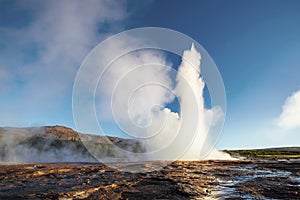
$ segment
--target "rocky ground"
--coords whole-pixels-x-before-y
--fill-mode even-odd
[[[255,159],[257,160],[239,161],[180,161],[174,162],[158,171],[136,173],[122,172],[106,166],[102,164],[84,163],[36,164],[0,165],[0,199],[300,199],[300,159],[289,160]],[[128,168],[138,166],[147,169],[151,169],[160,162],[146,162],[140,163],[125,164]]]

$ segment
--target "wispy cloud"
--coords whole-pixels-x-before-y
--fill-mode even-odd
[[[0,102],[0,124],[5,125],[16,125],[6,117],[12,113],[18,113],[26,118],[39,118],[38,113],[47,113],[48,110],[66,107],[66,101],[69,101],[68,105],[71,109],[71,95],[73,83],[77,70],[85,57],[90,50],[102,40],[111,34],[122,29],[121,21],[125,19],[127,15],[124,3],[103,0],[87,1],[89,2],[76,0],[72,1],[37,1],[33,0],[24,2],[20,1],[14,2],[10,6],[18,8],[16,12],[12,13],[13,18],[26,18],[22,24],[6,26],[0,24],[0,34],[2,46],[0,50],[0,76],[1,80],[0,90],[2,96],[14,96],[17,100],[12,107],[14,109],[1,109],[8,106],[6,102]]]

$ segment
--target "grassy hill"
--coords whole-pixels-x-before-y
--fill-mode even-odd
[[[257,158],[267,157],[282,158],[300,158],[300,147],[279,147],[277,148],[270,148],[260,149],[240,150],[225,150],[223,151],[234,157],[238,157]]]
[[[108,137],[79,133],[67,127],[59,126],[44,126],[46,127],[24,128],[18,128],[6,127],[0,128],[0,161],[5,162],[68,162],[97,161],[88,151],[84,145],[89,145],[89,150],[93,152],[93,155],[97,155],[97,157],[109,158],[109,157],[113,158],[118,156],[115,151],[115,146],[134,152],[143,152],[142,146],[136,141],[127,139],[123,139],[115,137]]]

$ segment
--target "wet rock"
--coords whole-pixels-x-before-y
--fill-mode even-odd
[[[198,161],[186,162],[182,161],[174,162],[158,171],[135,173],[120,171],[108,167],[102,164],[80,163],[39,164],[9,165],[0,165],[0,199],[113,199],[184,199],[219,198],[224,199],[229,198],[278,199],[299,199],[300,173],[300,162],[296,160],[283,162],[276,162],[272,160],[264,160],[263,162],[256,160],[251,161]],[[138,163],[146,168],[151,169],[158,163],[152,162]],[[132,167],[134,163],[128,165]]]

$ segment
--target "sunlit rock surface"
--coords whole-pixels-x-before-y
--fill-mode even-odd
[[[282,160],[260,159],[262,160],[240,161],[195,161],[187,162],[179,161],[165,167],[162,170],[142,173],[133,173],[117,171],[102,164],[83,163],[39,164],[5,165],[0,166],[0,199],[213,199],[217,198],[226,199],[239,198],[250,199],[299,199],[300,177],[300,161],[296,159],[292,160]],[[156,167],[154,166],[160,162],[151,162],[124,164],[130,168],[136,165],[143,165],[145,169]]]

